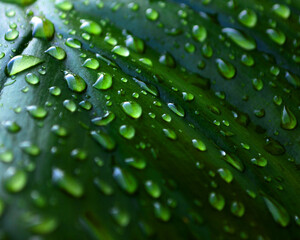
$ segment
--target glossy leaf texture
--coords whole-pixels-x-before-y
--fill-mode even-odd
[[[300,6],[296,0],[281,5],[275,1],[213,0],[139,1],[79,0],[31,1],[8,0],[0,2],[1,31],[0,50],[0,227],[0,239],[100,239],[296,239],[300,236],[299,113]]]

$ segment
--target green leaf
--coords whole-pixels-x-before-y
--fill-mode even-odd
[[[299,16],[300,4],[296,1],[286,1],[284,5],[271,0],[261,1],[188,0],[161,1],[57,0],[17,1],[0,1],[1,32],[0,51],[0,239],[106,239],[298,239],[300,232],[299,170],[300,158],[298,120],[300,116],[299,83]]]

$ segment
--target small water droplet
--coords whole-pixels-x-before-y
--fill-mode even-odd
[[[216,58],[216,62],[218,70],[224,78],[229,79],[231,79],[235,76],[236,72],[235,68],[234,67],[231,63],[227,62],[222,59],[218,58],[217,60]]]
[[[220,194],[219,193],[211,192],[209,195],[209,202],[213,208],[214,208],[219,211],[222,211],[225,205],[225,201],[224,197]]]
[[[72,196],[76,198],[78,198],[82,196],[84,192],[84,189],[82,185],[78,180],[64,172],[64,171],[58,168],[54,168],[52,171],[52,181],[59,186],[60,190],[61,189]]]
[[[127,192],[127,193],[132,194],[137,191],[138,187],[138,185],[137,181],[133,175],[124,169],[122,169],[119,167],[114,167],[113,174],[113,176],[116,181],[120,187],[122,189]]]

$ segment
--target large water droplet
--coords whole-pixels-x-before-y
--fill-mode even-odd
[[[90,34],[96,35],[100,35],[102,33],[102,29],[100,25],[97,23],[93,21],[89,20],[81,20],[81,24],[80,29],[84,30],[85,31]]]
[[[123,102],[121,105],[122,108],[125,113],[129,116],[136,119],[140,117],[142,114],[142,108],[137,102],[131,101],[126,101],[128,102]]]
[[[263,195],[263,198],[267,206],[267,207],[271,214],[274,220],[283,227],[286,227],[289,223],[290,219],[289,215],[283,206],[281,205],[274,199],[265,195]]]
[[[68,86],[72,91],[80,93],[84,91],[85,90],[87,86],[86,83],[83,78],[82,78],[78,75],[71,73],[67,71],[65,71],[65,75],[64,77],[67,82]]]
[[[291,130],[295,128],[297,125],[297,120],[294,114],[290,111],[288,107],[284,106],[281,115],[281,127],[287,130]]]
[[[55,2],[55,6],[59,9],[63,11],[68,11],[72,10],[73,6],[73,3],[69,0],[56,0]]]
[[[8,75],[14,75],[25,70],[37,65],[43,62],[43,60],[37,57],[29,55],[20,55],[16,56],[9,61],[6,68]]]
[[[131,140],[129,139],[132,139],[135,135],[135,128],[133,126],[129,125],[122,125],[121,127],[120,125],[119,132],[124,138]]]
[[[246,35],[235,29],[231,28],[223,28],[222,31],[224,33],[235,43],[242,48],[246,50],[254,50],[256,47],[256,43],[254,39]]]
[[[125,47],[118,45],[116,46],[112,49],[113,54],[114,53],[115,53],[120,56],[124,57],[128,57],[130,55],[130,51]]]
[[[112,79],[113,79],[111,75],[109,73],[105,73],[104,72],[100,73],[98,78],[94,84],[93,85],[94,88],[101,90],[105,90],[109,89],[112,85],[113,81]]]
[[[47,116],[47,112],[43,107],[34,105],[30,105],[32,106],[27,106],[26,109],[32,117],[39,119],[42,119],[46,117]]]
[[[200,42],[202,42],[206,39],[207,35],[207,32],[204,26],[200,25],[194,25],[192,29],[192,35],[194,39]]]
[[[21,191],[22,190],[23,190],[27,183],[27,175],[25,171],[14,167],[9,167],[5,172],[3,176],[3,184],[6,190],[12,193],[16,193]]]
[[[284,19],[288,19],[290,15],[291,12],[289,7],[285,5],[279,4],[274,4],[272,8],[273,11],[280,17]]]
[[[269,37],[271,40],[279,45],[283,45],[285,43],[286,39],[286,37],[284,33],[278,29],[270,29],[272,28],[268,29],[267,28],[266,32]]]
[[[15,29],[9,29],[5,34],[5,40],[10,41],[12,41],[18,38],[19,34],[19,31]]]
[[[53,23],[49,20],[48,19],[34,16],[31,20],[30,23],[31,23],[33,27],[32,31],[33,37],[44,39],[48,39],[49,40],[53,38],[55,30]]]
[[[255,26],[257,22],[257,16],[256,14],[253,10],[249,9],[244,9],[246,10],[242,10],[239,14],[238,19],[244,26],[251,28]]]

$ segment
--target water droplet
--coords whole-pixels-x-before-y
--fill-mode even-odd
[[[63,11],[69,11],[73,9],[73,3],[69,0],[56,0],[55,2],[55,6],[59,9]]]
[[[132,158],[127,158],[123,161],[127,164],[128,164],[128,165],[140,170],[144,169],[146,166],[146,162],[144,158],[138,158],[130,157]]]
[[[58,60],[62,60],[65,59],[66,55],[65,50],[60,47],[56,46],[52,46],[46,50],[45,53],[47,53],[53,57]]]
[[[111,214],[113,218],[119,226],[124,227],[126,227],[130,222],[130,218],[129,214],[125,211],[117,207],[115,207],[111,209]]]
[[[169,109],[170,109],[176,114],[181,117],[184,117],[185,115],[184,109],[179,105],[174,103],[168,103],[168,105]]]
[[[268,161],[267,160],[267,159],[263,157],[260,157],[256,158],[252,158],[251,160],[252,164],[257,165],[255,166],[263,167],[267,166]]]
[[[64,77],[67,82],[68,86],[72,91],[80,93],[84,91],[85,90],[87,86],[85,81],[78,75],[71,73],[67,71],[64,71],[65,75]]]
[[[104,72],[100,73],[98,78],[94,84],[93,85],[94,88],[101,90],[105,90],[109,89],[112,85],[113,81],[112,79],[113,79],[111,75],[109,73],[105,73]]]
[[[30,105],[32,106],[27,106],[26,109],[32,117],[39,119],[42,119],[46,117],[47,116],[47,112],[43,107],[34,105]]]
[[[243,216],[245,212],[245,208],[243,203],[237,201],[233,201],[235,202],[232,202],[231,209],[232,214],[238,217],[242,217]]]
[[[148,194],[154,198],[159,198],[161,194],[161,190],[158,184],[154,182],[151,180],[147,180],[145,183],[145,188],[148,193]]]
[[[63,127],[58,125],[53,125],[51,129],[51,131],[57,135],[57,136],[62,137],[66,137],[68,133],[66,129],[66,128]]]
[[[247,54],[243,54],[241,58],[241,62],[246,66],[249,66],[250,67],[254,65],[254,60],[252,56]]]
[[[285,5],[279,4],[274,4],[272,8],[273,11],[280,17],[284,19],[288,19],[290,15],[291,12],[290,11],[289,7]]]
[[[163,129],[163,132],[165,136],[172,140],[176,140],[177,139],[177,135],[176,134],[173,130],[169,129]]]
[[[39,64],[43,62],[41,59],[34,56],[28,55],[20,55],[13,57],[8,63],[6,69],[9,76],[11,76],[28,69]]]
[[[289,215],[283,206],[281,205],[274,199],[265,195],[263,195],[263,198],[267,206],[267,207],[276,223],[280,224],[282,227],[286,227],[289,223],[290,219]]]
[[[78,39],[70,38],[68,38],[65,43],[66,45],[72,48],[79,49],[80,49],[82,44],[81,43]]]
[[[63,105],[67,110],[71,112],[75,112],[77,109],[76,103],[74,101],[67,99],[63,101]]]
[[[148,8],[146,11],[146,18],[151,21],[156,21],[158,19],[159,15],[159,13],[155,10],[151,8]]]
[[[115,53],[120,56],[124,57],[128,57],[130,55],[130,51],[125,47],[118,45],[116,46],[112,49],[113,54],[114,53]]]
[[[193,146],[200,151],[206,151],[207,149],[206,150],[206,145],[201,140],[197,139],[193,139],[192,142]]]
[[[209,58],[211,58],[213,54],[213,50],[211,46],[209,44],[205,43],[205,45],[204,43],[201,49],[201,51],[204,57]]]
[[[273,155],[281,155],[285,153],[285,149],[283,145],[281,145],[278,141],[271,138],[267,138],[266,141],[265,146],[264,144],[264,149],[268,152]]]
[[[102,193],[108,196],[113,194],[113,192],[114,192],[112,187],[109,184],[102,180],[98,178],[95,178],[94,181],[94,183],[99,189]]]
[[[83,66],[90,69],[94,69],[94,70],[98,69],[100,65],[97,59],[91,58],[89,58],[85,60],[82,66]]]
[[[256,78],[252,79],[252,84],[255,90],[260,91],[262,90],[264,85],[263,86],[263,81],[259,78]]]
[[[32,212],[28,212],[24,214],[23,217],[25,224],[29,228],[30,232],[41,235],[48,234],[49,234],[55,230],[57,228],[58,224],[57,220],[55,218],[51,217],[41,216],[36,214],[30,213]]]
[[[12,41],[18,38],[19,34],[19,31],[15,29],[9,29],[5,34],[5,40],[10,41]]]
[[[297,120],[294,114],[290,111],[288,107],[284,106],[281,115],[281,126],[282,128],[287,130],[291,130],[295,128],[296,128],[297,124]]]
[[[137,181],[133,175],[127,171],[118,167],[114,167],[113,174],[113,176],[116,181],[120,187],[122,189],[127,192],[127,193],[132,194],[138,189],[138,185]]]
[[[14,121],[6,121],[2,123],[6,130],[11,133],[16,133],[20,131],[21,129],[21,127]]]
[[[206,39],[207,35],[207,32],[205,27],[201,25],[194,25],[192,29],[192,35],[196,41],[202,42]]]
[[[26,82],[32,85],[35,85],[39,83],[40,81],[37,75],[32,73],[28,73],[25,77]]]
[[[235,75],[236,71],[234,67],[231,63],[225,61],[219,58],[217,58],[216,61],[217,66],[218,70],[224,78],[228,79],[232,79]]]
[[[93,118],[91,121],[92,121],[92,123],[98,126],[105,126],[107,125],[115,119],[115,114],[113,112],[107,111],[106,111],[104,115],[105,116]]]
[[[121,127],[120,125],[119,131],[120,135],[124,137],[125,138],[130,140],[131,139],[135,136],[135,128],[133,126],[129,125],[122,125]]]
[[[78,198],[82,196],[84,192],[84,189],[81,183],[76,179],[66,173],[62,170],[58,168],[54,168],[52,171],[52,179],[54,183],[58,185],[60,189],[61,189],[72,196]]]
[[[234,159],[224,151],[221,151],[221,155],[224,160],[236,169],[240,171],[241,172],[245,171],[244,170],[244,165],[238,158],[234,158]]]
[[[126,40],[125,42],[127,47],[132,50],[138,53],[143,53],[145,49],[145,46],[143,40],[140,39],[131,35],[127,35]]]
[[[267,29],[266,32],[267,34],[271,40],[279,45],[283,45],[285,43],[286,39],[286,38],[285,34],[281,31],[277,29]]]
[[[27,183],[27,175],[25,171],[14,167],[9,167],[5,172],[3,176],[3,184],[5,188],[8,192],[15,193],[19,192],[22,190],[23,190]]]
[[[49,20],[48,19],[34,16],[31,20],[30,23],[31,23],[33,27],[32,32],[33,37],[44,39],[48,39],[49,40],[53,38],[55,30],[54,27],[53,23]]]
[[[256,47],[256,43],[254,39],[235,29],[231,28],[223,28],[222,31],[224,33],[235,43],[242,48],[246,50],[254,50]]]
[[[176,63],[174,59],[170,54],[166,53],[166,54],[161,55],[159,59],[159,62],[167,66],[167,67],[174,68],[176,65]]]
[[[213,208],[214,208],[219,211],[222,211],[225,205],[225,201],[224,197],[220,194],[219,193],[211,192],[209,195],[209,202]]]
[[[290,83],[293,87],[298,88],[300,87],[300,78],[298,76],[291,73],[287,71],[285,74],[285,77],[289,84]]]
[[[81,20],[81,24],[80,29],[84,30],[85,31],[90,34],[96,35],[100,35],[102,33],[102,29],[100,25],[97,23],[93,21],[87,20]]]
[[[255,26],[257,22],[257,16],[255,12],[253,10],[249,9],[244,9],[246,10],[242,10],[239,14],[238,19],[240,22],[241,23],[245,26],[251,28]]]
[[[128,102],[123,102],[121,105],[122,108],[125,113],[129,116],[136,119],[140,117],[142,114],[142,108],[137,102],[131,101],[126,101]]]
[[[56,86],[53,86],[49,88],[49,92],[54,96],[59,96],[61,93],[61,89],[60,88]]]
[[[14,157],[14,155],[12,151],[11,150],[1,149],[0,152],[0,161],[4,163],[11,163],[13,161]]]
[[[218,169],[218,172],[221,178],[228,183],[232,182],[233,178],[233,176],[230,170],[225,168],[222,168]]]
[[[39,147],[29,141],[25,141],[21,143],[20,142],[20,147],[23,151],[29,155],[34,156],[38,156],[40,153],[41,152]]]
[[[135,78],[132,79],[144,90],[155,96],[158,96],[158,91],[156,87],[152,85],[141,81]]]
[[[170,220],[171,216],[171,213],[168,207],[158,202],[155,202],[154,205],[154,213],[156,217],[157,218],[162,221],[166,222]]]
[[[101,131],[92,131],[91,134],[92,138],[100,145],[105,149],[109,151],[111,151],[115,148],[116,144],[114,140],[106,133]]]

